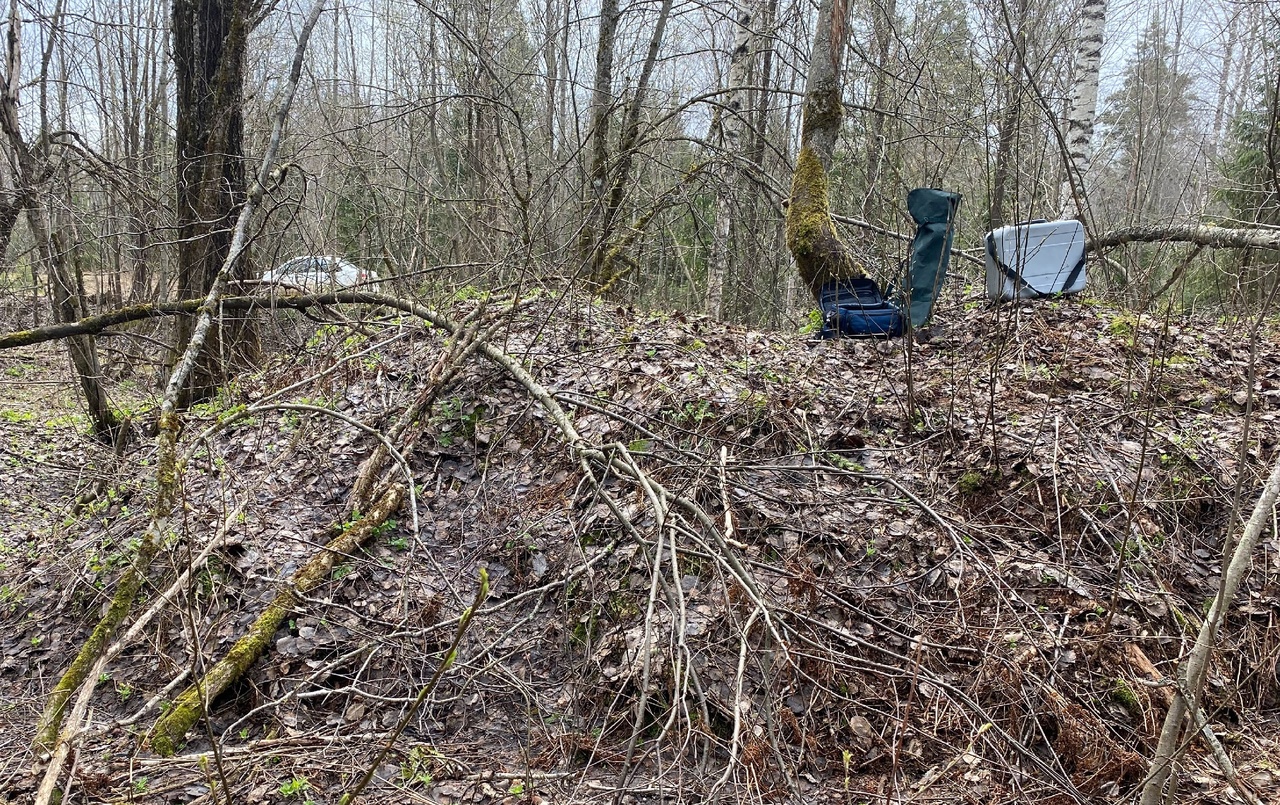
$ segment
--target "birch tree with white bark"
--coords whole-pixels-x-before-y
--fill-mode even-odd
[[[1078,217],[1084,216],[1087,203],[1083,178],[1088,170],[1094,129],[1097,115],[1097,103],[1108,6],[1108,0],[1084,0],[1080,14],[1080,29],[1074,56],[1070,105],[1064,120],[1064,137],[1066,146],[1065,173],[1059,195],[1063,218],[1073,213]]]

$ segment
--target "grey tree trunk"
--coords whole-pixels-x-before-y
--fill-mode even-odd
[[[997,146],[988,214],[988,229],[996,229],[1004,224],[1004,217],[1011,175],[1016,175],[1014,168],[1016,146],[1022,119],[1022,107],[1024,91],[1024,74],[1026,51],[1026,30],[1028,0],[1019,0],[1016,9],[1016,18],[1005,20],[1010,36],[1013,63],[1008,76],[1006,103],[997,128]]]
[[[733,218],[735,192],[740,190],[738,160],[742,155],[750,111],[745,105],[750,73],[754,38],[752,31],[756,16],[756,7],[736,4],[730,5],[730,15],[735,29],[729,57],[729,65],[724,94],[718,116],[719,144],[723,153],[719,176],[716,216],[711,253],[709,257],[705,305],[707,314],[716,319],[723,317],[724,286],[730,270],[731,258],[731,225]]]
[[[873,35],[875,47],[874,76],[869,125],[866,140],[866,186],[862,207],[863,218],[872,223],[885,224],[881,214],[884,198],[877,188],[885,154],[885,126],[888,115],[886,106],[888,87],[892,27],[896,11],[896,0],[886,0],[882,8],[880,4],[873,4]]]
[[[610,174],[609,155],[609,140],[610,120],[615,104],[613,93],[613,67],[618,20],[620,15],[618,0],[601,0],[595,71],[592,96],[589,159],[583,221],[579,239],[579,256],[584,261],[589,281],[597,280],[596,257],[600,226],[606,201],[607,183]]]
[[[47,153],[52,142],[45,108],[40,109],[41,130],[33,147],[22,136],[19,120],[19,84],[21,80],[21,19],[17,0],[11,0],[5,71],[0,78],[0,124],[16,169],[13,214],[24,208],[37,251],[48,272],[47,280],[55,319],[64,324],[84,318],[83,291],[67,262],[70,250],[61,232],[53,227],[46,200],[48,184],[55,172]],[[104,440],[114,440],[120,422],[109,404],[102,383],[95,341],[92,336],[83,335],[67,339],[69,357],[86,403],[94,434]],[[50,57],[47,52],[44,63],[46,68]],[[60,10],[53,23],[57,28]],[[39,82],[43,92],[44,75]]]
[[[610,185],[603,204],[598,207],[599,226],[590,251],[590,285],[603,292],[617,279],[612,273],[614,257],[610,242],[615,231],[626,195],[640,135],[640,119],[674,0],[663,0],[632,98],[625,111],[623,126],[618,146],[616,164],[607,166],[607,143],[604,156],[605,166],[601,174],[592,173],[592,193],[596,190],[597,177]]]

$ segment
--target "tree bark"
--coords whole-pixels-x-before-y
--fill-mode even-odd
[[[1065,140],[1067,149],[1064,176],[1059,198],[1063,217],[1073,208],[1076,216],[1081,218],[1085,215],[1086,198],[1083,179],[1089,165],[1092,137],[1095,124],[1101,60],[1108,0],[1084,0],[1081,12],[1081,26],[1074,57],[1071,102],[1065,121]]]
[[[67,264],[68,248],[61,233],[52,226],[43,194],[53,173],[48,151],[53,144],[44,110],[40,110],[41,129],[34,146],[29,145],[22,136],[19,119],[19,84],[21,80],[21,20],[17,1],[12,0],[10,10],[5,71],[0,78],[0,123],[15,165],[13,206],[4,211],[16,215],[19,209],[25,209],[28,224],[38,253],[48,272],[48,283],[55,320],[66,323],[84,317],[83,292]],[[68,354],[86,404],[95,436],[108,441],[114,440],[120,421],[110,407],[102,382],[95,341],[89,335],[70,337],[67,342]],[[1,222],[8,226],[9,231],[2,233],[6,239],[11,234],[12,218]]]
[[[595,71],[591,104],[590,157],[578,251],[590,280],[595,278],[598,271],[596,264],[599,222],[602,218],[606,197],[606,186],[609,176],[609,140],[610,120],[615,102],[613,94],[613,64],[618,22],[620,14],[618,0],[601,0]]]
[[[743,136],[750,111],[745,108],[746,87],[749,80],[753,42],[752,27],[755,23],[756,9],[752,6],[744,6],[732,3],[729,11],[734,27],[733,43],[729,55],[729,65],[722,105],[718,111],[718,132],[722,153],[716,203],[716,215],[711,252],[709,256],[705,304],[707,314],[716,319],[722,318],[725,282],[730,270],[731,231],[734,192],[740,189],[738,181],[739,169],[736,163],[743,151]]]
[[[1158,227],[1127,227],[1104,233],[1090,240],[1087,248],[1095,251],[1110,248],[1132,242],[1179,242],[1214,248],[1253,248],[1271,250],[1280,250],[1280,229],[1262,228],[1225,228],[1197,225]]]
[[[856,260],[836,230],[830,211],[828,174],[844,113],[841,65],[849,28],[850,8],[847,0],[822,0],[816,26],[804,96],[801,130],[801,148],[794,175],[786,218],[786,241],[802,281],[816,300],[823,285],[832,281],[865,276],[865,270]]]
[[[866,141],[866,184],[862,207],[862,217],[869,221],[883,223],[883,217],[879,214],[884,207],[884,199],[877,187],[885,154],[885,127],[888,116],[886,105],[889,83],[889,71],[891,47],[891,36],[896,14],[896,0],[885,0],[884,4],[873,3],[871,10],[873,18],[873,36],[875,44],[875,62],[869,126]]]
[[[172,15],[173,46],[177,88],[176,183],[178,247],[177,286],[180,299],[206,295],[229,252],[236,210],[244,202],[246,185],[242,143],[242,101],[245,58],[251,0],[174,0]],[[251,357],[255,351],[249,323],[243,320],[224,327],[213,327],[205,350],[183,393],[182,405],[210,395],[227,376],[226,359],[239,349],[242,357]],[[192,336],[190,320],[180,320],[175,341],[175,356],[181,353]],[[247,279],[252,275],[248,259],[237,263],[233,279]]]
[[[613,284],[613,263],[620,251],[611,243],[629,187],[631,172],[640,138],[640,119],[674,0],[663,0],[634,92],[625,112],[623,127],[618,147],[617,163],[612,172],[611,186],[601,214],[601,223],[591,259],[591,285],[603,290]]]
[[[997,128],[997,148],[992,179],[992,191],[989,204],[987,227],[991,231],[1004,225],[1004,213],[1010,180],[1016,160],[1016,145],[1022,118],[1022,111],[1026,46],[1027,0],[1018,0],[1015,18],[1009,18],[1010,8],[1002,3],[1005,25],[1010,35],[1013,62],[1006,87],[1008,97]]]

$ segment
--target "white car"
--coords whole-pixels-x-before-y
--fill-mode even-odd
[[[301,256],[289,260],[273,269],[264,271],[260,283],[288,288],[295,288],[307,292],[322,292],[359,286],[361,290],[377,291],[380,278],[376,272],[359,267],[344,259],[336,256]]]

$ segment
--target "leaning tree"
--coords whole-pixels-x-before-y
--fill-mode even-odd
[[[833,281],[865,276],[865,271],[837,231],[830,212],[829,177],[835,146],[843,118],[843,84],[841,67],[849,30],[850,8],[847,0],[822,0],[810,56],[802,112],[801,147],[793,179],[786,219],[786,241],[802,280],[816,300],[824,285]]]

